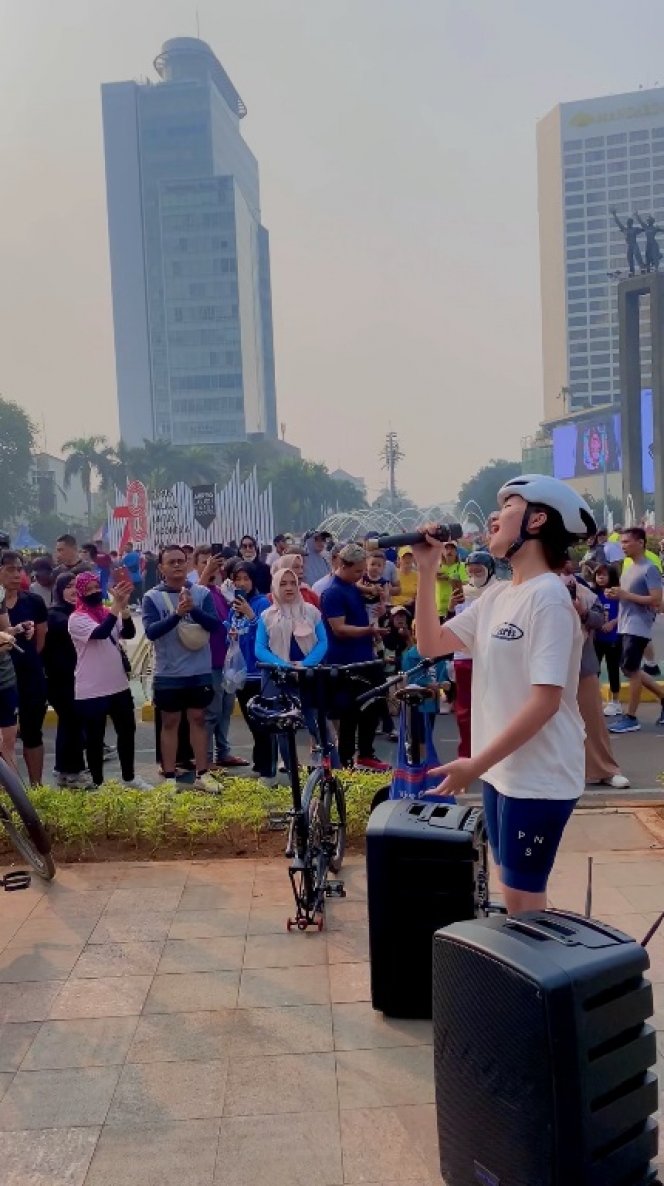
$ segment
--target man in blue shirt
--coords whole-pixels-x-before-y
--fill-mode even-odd
[[[129,542],[125,545],[121,564],[127,569],[133,584],[133,594],[131,600],[132,605],[140,605],[143,594],[143,587],[141,567],[141,556],[134,548],[133,543]]]
[[[366,552],[359,544],[350,543],[340,550],[338,568],[328,587],[322,594],[321,609],[329,643],[326,659],[327,665],[369,662],[373,659],[374,638],[389,632],[370,623],[365,601],[357,585],[364,573],[366,564]],[[383,665],[379,661],[374,672],[370,668],[362,677],[366,682],[360,683],[343,680],[338,688],[331,688],[330,716],[337,728],[339,757],[342,765],[351,767],[355,758],[357,734],[358,765],[380,772],[390,770],[388,766],[377,759],[373,747],[380,709],[375,702],[370,704],[361,713],[356,706],[356,697],[366,690],[366,683],[379,684],[383,679]]]

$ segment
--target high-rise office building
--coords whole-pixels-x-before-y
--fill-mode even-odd
[[[609,211],[614,206],[623,222],[637,210],[644,216],[651,214],[660,222],[664,219],[664,91],[656,89],[559,105],[539,122],[537,132],[539,214],[545,422],[585,408],[616,403],[620,397],[616,272],[627,272],[625,242]],[[645,346],[642,355],[642,381],[648,387],[651,359]],[[649,315],[648,304],[644,298],[640,315],[645,322]]]
[[[128,445],[140,445],[144,438],[181,444],[222,443],[262,437],[277,439],[277,424],[268,232],[261,224],[258,164],[241,134],[240,121],[246,114],[244,103],[209,45],[197,38],[167,40],[154,64],[160,81],[126,81],[102,85],[102,100],[117,382],[121,437]]]

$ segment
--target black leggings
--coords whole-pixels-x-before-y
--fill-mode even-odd
[[[243,687],[237,691],[236,698],[245,721],[253,737],[253,769],[259,776],[272,777],[276,769],[276,737],[267,730],[262,728],[249,719],[246,708],[248,701],[260,692],[260,679],[248,679]]]
[[[104,778],[103,774],[104,742],[107,716],[111,719],[117,735],[117,750],[120,763],[123,781],[128,782],[133,780],[135,772],[135,734],[136,730],[135,709],[131,691],[127,689],[110,696],[93,698],[77,702],[85,734],[85,744],[90,774],[95,785],[102,785]]]
[[[606,659],[606,663],[610,689],[611,693],[614,698],[618,697],[620,690],[621,639],[611,642],[596,636],[594,641],[595,651],[601,668],[602,659]]]
[[[82,720],[75,701],[73,682],[69,687],[63,678],[59,689],[55,680],[49,680],[48,689],[48,698],[58,717],[55,745],[55,768],[61,774],[77,775],[83,771],[85,766],[83,743]]]

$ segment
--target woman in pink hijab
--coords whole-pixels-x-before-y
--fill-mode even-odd
[[[141,790],[151,789],[149,784],[135,775],[135,710],[119,640],[135,637],[135,627],[127,606],[134,587],[130,584],[114,585],[110,610],[105,607],[98,577],[93,572],[84,572],[75,577],[76,608],[69,618],[68,629],[77,654],[75,677],[75,702],[85,732],[88,767],[95,788],[103,783],[104,741],[107,717],[111,719],[117,733],[117,747],[124,785],[132,789]]]

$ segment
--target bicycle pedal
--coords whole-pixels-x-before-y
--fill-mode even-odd
[[[347,897],[343,881],[328,881],[325,886],[325,893],[327,897],[331,897],[333,895],[340,897]]]
[[[270,815],[268,818],[268,830],[273,831],[286,830],[289,824],[288,816],[284,815]]]
[[[7,872],[4,877],[0,878],[0,884],[6,892],[12,892],[29,888],[31,884],[31,873],[21,870]]]

